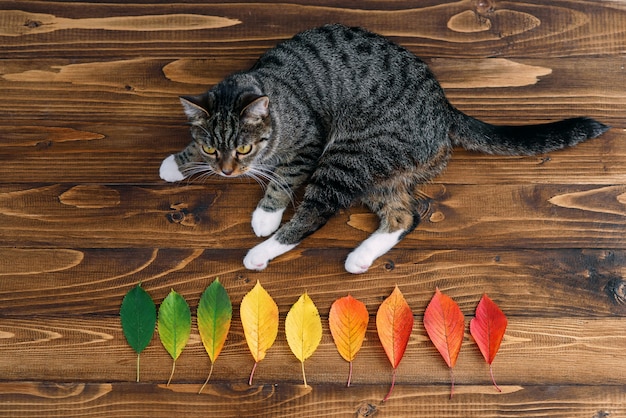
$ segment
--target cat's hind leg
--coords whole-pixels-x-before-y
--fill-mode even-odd
[[[345,268],[348,272],[357,274],[366,272],[376,259],[386,253],[408,234],[415,229],[421,220],[420,211],[422,200],[418,200],[414,194],[418,185],[428,181],[440,173],[446,165],[451,153],[451,148],[443,143],[426,162],[401,172],[397,171],[385,181],[381,182],[361,199],[364,204],[377,214],[380,220],[379,228],[348,255],[345,264]]]
[[[400,229],[392,232],[380,231],[376,231],[348,255],[345,264],[345,269],[350,273],[357,274],[366,273],[376,259],[386,253],[397,244],[406,233]]]
[[[378,216],[380,220],[379,228],[348,255],[345,264],[346,271],[356,274],[365,273],[377,258],[388,252],[392,248],[418,225],[420,219],[418,202],[412,194],[412,188],[408,188],[403,184],[395,184],[391,182],[385,187],[380,187],[361,200]]]

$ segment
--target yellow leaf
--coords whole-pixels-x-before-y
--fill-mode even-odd
[[[294,354],[302,364],[302,368],[304,385],[308,387],[304,370],[304,361],[310,357],[317,348],[321,340],[322,334],[322,325],[318,310],[315,305],[306,292],[305,292],[291,308],[286,317],[285,322],[285,331],[288,344]]]
[[[250,376],[249,384],[252,384],[253,375],[257,364],[264,359],[267,351],[273,344],[277,336],[279,319],[278,308],[275,302],[258,281],[249,293],[244,296],[240,306],[240,315],[247,344],[255,361],[255,364]]]

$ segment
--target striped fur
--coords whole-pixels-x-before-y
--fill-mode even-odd
[[[427,65],[407,50],[383,37],[359,28],[329,25],[301,33],[266,52],[250,70],[231,75],[203,95],[180,98],[190,121],[193,142],[174,157],[181,173],[171,173],[171,158],[168,167],[168,179],[197,175],[248,176],[267,184],[266,191],[253,215],[252,225],[258,236],[267,236],[277,228],[274,236],[251,250],[243,261],[248,269],[264,269],[270,259],[292,248],[327,222],[339,210],[359,200],[380,217],[380,228],[346,260],[346,269],[354,274],[366,271],[373,261],[415,228],[419,222],[414,187],[429,180],[444,170],[454,145],[493,154],[534,154],[558,149],[601,134],[608,128],[592,119],[576,118],[551,124],[520,127],[496,127],[471,118],[452,107]],[[282,213],[293,200],[293,191],[306,182],[304,196],[292,219],[279,227]]]

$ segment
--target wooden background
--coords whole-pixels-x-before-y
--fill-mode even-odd
[[[160,416],[277,417],[379,416],[384,417],[626,417],[626,236],[626,3],[589,1],[473,1],[343,0],[239,3],[131,1],[0,1],[0,416],[119,417]],[[454,106],[492,123],[534,123],[581,115],[592,116],[614,127],[601,138],[571,149],[535,157],[491,157],[457,150],[445,174],[422,190],[429,199],[423,224],[362,276],[343,272],[345,255],[375,228],[374,218],[360,206],[341,213],[294,251],[276,260],[263,273],[245,271],[241,262],[246,250],[259,241],[249,227],[249,217],[262,193],[255,183],[242,180],[166,184],[157,177],[161,159],[186,145],[190,137],[177,95],[199,93],[229,73],[249,67],[262,51],[306,28],[332,22],[360,25],[392,37],[431,64]],[[123,295],[140,281],[159,304],[172,287],[185,297],[194,311],[202,291],[218,275],[235,304],[232,330],[205,394],[196,395],[210,364],[194,325],[191,341],[179,359],[172,386],[165,386],[172,362],[156,337],[142,355],[142,383],[135,383],[135,355],[123,338],[118,313]],[[448,369],[426,336],[421,317],[436,286],[459,302],[468,322],[484,291],[508,314],[509,328],[493,368],[503,393],[491,387],[486,364],[467,332],[456,370],[456,396],[450,401]],[[258,279],[278,303],[282,320],[277,342],[257,369],[253,387],[246,384],[253,362],[243,338],[238,312],[239,302]],[[397,283],[417,316],[407,352],[397,371],[398,384],[390,401],[381,403],[391,381],[391,369],[376,334],[373,318],[377,308]],[[365,302],[371,317],[366,341],[354,364],[353,388],[344,388],[348,368],[335,349],[325,321],[332,301],[349,293]],[[310,389],[301,385],[300,364],[289,352],[282,327],[287,310],[306,289],[318,307],[325,323],[322,344],[306,365]]]

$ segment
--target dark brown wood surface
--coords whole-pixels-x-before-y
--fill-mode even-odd
[[[0,416],[117,417],[168,416],[271,417],[381,416],[386,417],[621,417],[626,416],[626,192],[626,8],[624,2],[570,1],[360,1],[162,2],[145,0],[96,2],[0,1],[0,384]],[[456,150],[446,172],[421,190],[423,224],[363,275],[351,275],[342,270],[346,254],[377,227],[375,218],[360,206],[343,211],[295,250],[273,261],[265,272],[248,272],[241,264],[247,249],[258,242],[248,222],[262,191],[256,183],[248,180],[165,183],[157,177],[161,159],[185,146],[190,137],[177,96],[201,92],[231,72],[248,68],[263,51],[301,30],[331,21],[359,25],[392,37],[429,63],[455,107],[491,123],[538,123],[584,114],[614,127],[601,138],[559,152],[531,157],[497,157]],[[124,340],[118,316],[123,295],[140,281],[158,305],[172,288],[184,295],[194,312],[203,289],[218,275],[234,305],[233,327],[204,394],[196,394],[210,367],[194,321],[190,342],[178,360],[172,385],[165,387],[172,363],[156,336],[141,356],[141,383],[134,383],[136,355]],[[468,322],[482,294],[487,292],[509,317],[509,327],[493,366],[502,394],[491,386],[488,368],[467,330],[456,369],[455,397],[449,400],[449,371],[428,339],[422,324],[422,314],[436,287],[457,300]],[[257,368],[253,386],[246,384],[253,362],[244,339],[237,307],[258,279],[279,305],[281,325],[277,341]],[[415,324],[391,400],[381,403],[391,381],[391,368],[377,337],[374,318],[377,307],[398,284],[415,314]],[[332,301],[349,293],[366,303],[370,318],[365,342],[354,363],[353,387],[345,388],[348,366],[335,350],[326,320]],[[306,364],[309,389],[301,384],[300,364],[289,351],[282,326],[288,309],[305,289],[319,308],[324,326],[322,344]]]

